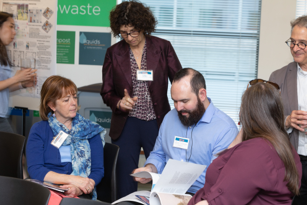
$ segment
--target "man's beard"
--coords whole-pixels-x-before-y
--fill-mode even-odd
[[[203,104],[197,96],[197,100],[198,100],[196,109],[191,111],[187,110],[184,110],[178,111],[178,115],[181,122],[184,126],[190,126],[196,124],[202,117],[205,111],[205,108]],[[182,115],[182,112],[189,113],[189,117]]]

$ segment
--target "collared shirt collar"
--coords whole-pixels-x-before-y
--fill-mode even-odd
[[[202,117],[196,125],[197,126],[200,122],[209,123],[210,123],[212,119],[216,109],[211,100],[209,97],[207,97],[210,103],[208,107]]]
[[[307,75],[307,71],[302,70],[298,63],[297,64],[297,71],[299,75],[307,76],[305,75]]]

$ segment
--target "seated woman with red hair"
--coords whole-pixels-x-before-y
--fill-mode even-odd
[[[78,108],[77,99],[77,86],[70,80],[60,76],[51,76],[43,84],[41,91],[40,114],[42,121],[36,123],[32,126],[27,143],[26,152],[28,171],[32,179],[36,179],[62,185],[63,188],[68,189],[65,194],[71,197],[80,196],[95,199],[97,198],[95,187],[101,180],[104,175],[103,158],[103,147],[105,130],[100,126],[83,117],[77,113]]]

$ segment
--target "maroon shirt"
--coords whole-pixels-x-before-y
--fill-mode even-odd
[[[209,165],[206,175],[206,181],[204,187],[197,192],[190,201],[188,205],[193,205],[203,200],[207,200],[210,205],[242,205],[247,204],[251,205],[272,204],[276,205],[281,204],[291,204],[293,195],[288,189],[284,180],[285,174],[285,168],[283,163],[272,144],[261,138],[254,138],[256,139],[247,140],[224,152]],[[293,148],[293,153],[297,169],[300,176],[302,176],[302,168],[299,156]]]

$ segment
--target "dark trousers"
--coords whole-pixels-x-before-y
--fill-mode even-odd
[[[300,157],[302,165],[302,173],[301,186],[299,192],[300,190],[300,194],[299,196],[295,196],[293,200],[292,205],[306,205],[307,203],[307,157],[305,156],[301,156],[300,154]]]
[[[128,117],[125,125],[121,135],[117,140],[112,140],[112,143],[117,145],[120,147],[117,166],[117,180],[118,198],[123,197],[137,190],[137,181],[136,183],[131,175],[130,175],[134,169],[138,168],[139,157],[141,148],[142,146],[144,151],[146,159],[150,153],[153,149],[156,139],[158,135],[158,126],[156,120],[146,121],[140,120],[136,118],[132,117]]]

